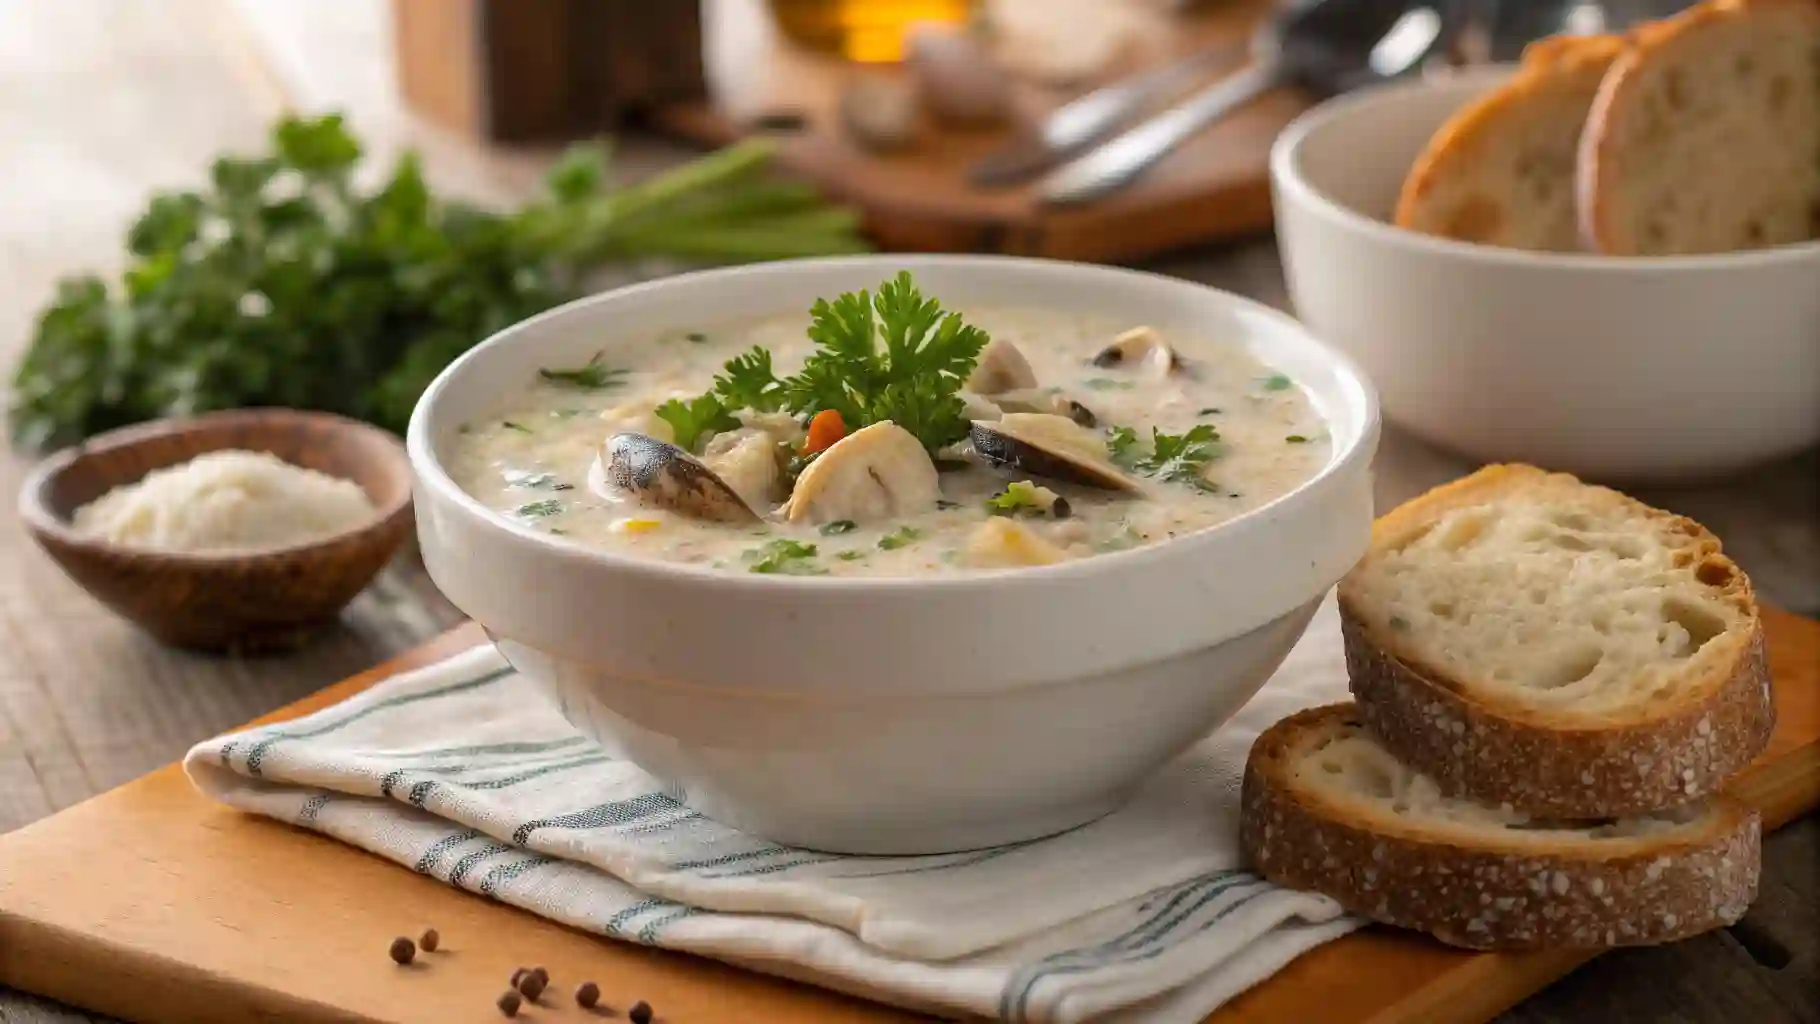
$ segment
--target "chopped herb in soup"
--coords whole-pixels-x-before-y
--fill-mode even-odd
[[[713,324],[615,343],[579,365],[546,367],[493,418],[466,424],[454,439],[450,466],[462,487],[503,514],[576,543],[733,572],[793,575],[914,576],[1055,563],[1153,543],[1224,522],[1295,488],[1329,458],[1326,428],[1294,381],[1222,342],[1048,309],[981,307],[952,312],[901,275],[876,289],[817,302],[809,314]]]

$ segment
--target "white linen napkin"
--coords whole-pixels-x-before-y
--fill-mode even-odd
[[[1193,1022],[1304,952],[1361,924],[1325,897],[1280,889],[1243,870],[1237,842],[1239,782],[1248,747],[1263,728],[1298,709],[1347,697],[1337,616],[1331,596],[1276,676],[1231,722],[1160,773],[1122,810],[1061,836],[971,853],[907,857],[841,856],[782,847],[717,824],[668,798],[656,779],[590,745],[488,645],[383,682],[354,698],[299,720],[216,738],[191,750],[184,768],[203,793],[235,807],[313,829],[463,888],[605,936],[703,955],[915,1009],[1032,1022],[1118,1021]]]

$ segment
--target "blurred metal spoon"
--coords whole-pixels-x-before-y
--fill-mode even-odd
[[[1444,0],[1302,0],[1287,7],[1259,30],[1252,42],[1253,64],[1203,89],[1181,103],[1052,172],[1037,186],[1041,200],[1054,204],[1071,204],[1095,200],[1124,186],[1215,121],[1273,88],[1295,84],[1321,94],[1336,94],[1372,81],[1395,77],[1420,67],[1425,58],[1445,42]]]
[[[1243,47],[1224,46],[1206,50],[1095,89],[1052,111],[1037,126],[1033,137],[1015,142],[980,159],[968,169],[969,180],[984,187],[1019,183],[1048,170],[1092,143],[1110,134],[1148,101],[1187,86],[1198,73],[1244,56]]]

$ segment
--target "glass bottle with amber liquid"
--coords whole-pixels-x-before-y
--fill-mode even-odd
[[[779,29],[790,39],[805,46],[860,62],[887,63],[902,60],[906,30],[918,23],[965,24],[981,5],[980,0],[769,0]]]

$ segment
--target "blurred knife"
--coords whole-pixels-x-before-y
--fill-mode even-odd
[[[1258,28],[1250,46],[1254,59],[1248,66],[1191,94],[1187,99],[1050,172],[1036,187],[1040,201],[1050,204],[1073,204],[1094,200],[1122,188],[1208,126],[1277,86],[1297,84],[1319,95],[1334,95],[1371,82],[1394,78],[1415,71],[1450,38],[1442,0],[1294,0]]]
[[[1180,89],[1209,68],[1234,62],[1248,52],[1242,43],[1202,50],[1187,57],[1096,89],[1054,110],[1040,122],[1035,133],[981,159],[968,169],[969,180],[976,185],[992,187],[1019,184],[1049,170],[1115,130],[1150,100]]]

